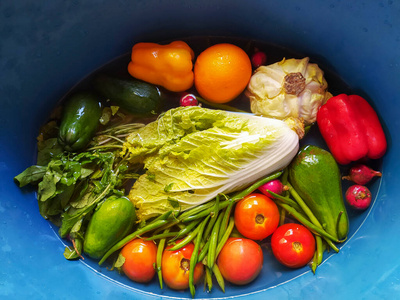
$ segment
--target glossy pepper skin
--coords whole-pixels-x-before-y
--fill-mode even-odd
[[[131,61],[128,66],[128,71],[130,75],[138,79],[157,85],[161,86],[172,92],[182,92],[192,87],[194,80],[193,66],[194,52],[184,41],[175,41],[165,45],[161,45],[154,43],[137,43],[132,47]]]
[[[329,99],[325,104],[321,106],[317,114],[317,121],[319,129],[331,152],[334,157],[339,164],[345,165],[351,162],[366,158],[375,159],[381,158],[385,154],[387,147],[387,143],[385,135],[378,117],[375,111],[365,99],[357,95],[352,95],[340,94]]]

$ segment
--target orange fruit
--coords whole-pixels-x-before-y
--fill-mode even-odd
[[[196,89],[200,96],[211,102],[218,103],[225,103],[230,101],[237,97],[246,88],[252,74],[252,67],[250,59],[244,50],[235,45],[227,43],[222,43],[210,47],[203,51],[197,58],[194,69],[194,81]]]

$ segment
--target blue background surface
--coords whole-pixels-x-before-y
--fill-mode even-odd
[[[223,35],[245,37],[263,40],[296,50],[318,59],[337,73],[357,92],[372,102],[382,120],[388,138],[389,148],[382,165],[383,177],[375,201],[364,222],[342,247],[339,254],[331,255],[318,269],[315,276],[308,269],[293,279],[267,289],[261,278],[252,285],[244,287],[230,287],[224,295],[216,289],[210,295],[199,291],[198,296],[207,298],[233,296],[237,298],[256,299],[262,296],[271,299],[334,299],[383,299],[400,295],[399,217],[400,207],[399,195],[400,111],[400,1],[320,1],[316,0],[246,1],[181,1],[75,0],[71,1],[17,0],[2,0],[0,4],[0,260],[0,299],[79,299],[113,298],[126,299],[174,297],[190,297],[188,292],[181,293],[165,290],[159,293],[156,284],[142,285],[131,283],[114,275],[110,277],[106,270],[93,269],[86,262],[65,260],[62,254],[64,246],[48,222],[39,215],[33,188],[18,189],[11,178],[35,162],[35,138],[40,125],[61,97],[75,84],[91,72],[116,57],[129,52],[133,43],[140,41],[153,41],[200,35]]]

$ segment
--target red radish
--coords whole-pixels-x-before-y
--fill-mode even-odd
[[[357,164],[350,169],[349,174],[348,176],[343,176],[342,179],[344,179],[352,181],[359,185],[364,185],[371,181],[372,177],[380,177],[382,176],[381,172],[376,171],[363,164]]]
[[[345,196],[347,203],[352,207],[358,210],[364,210],[368,208],[371,202],[371,193],[368,188],[362,185],[351,185],[347,190]]]
[[[269,193],[268,191],[281,195],[284,191],[288,190],[288,187],[282,184],[282,183],[279,179],[275,179],[266,183],[258,188],[262,193],[270,198],[273,198]]]
[[[197,106],[198,104],[198,102],[196,98],[193,94],[185,94],[181,97],[180,102],[180,106]]]
[[[258,68],[260,66],[264,65],[266,63],[267,57],[265,53],[266,52],[264,52],[257,50],[256,51],[252,56],[251,59],[252,64],[254,68]]]

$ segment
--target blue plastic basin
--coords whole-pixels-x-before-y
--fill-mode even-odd
[[[144,285],[134,283],[87,260],[67,261],[63,256],[64,245],[51,226],[38,212],[34,189],[19,189],[13,182],[13,177],[35,162],[35,138],[39,127],[63,95],[75,84],[94,70],[128,51],[136,41],[155,41],[202,35],[218,35],[243,37],[265,41],[295,50],[317,59],[334,71],[356,92],[367,97],[379,114],[388,139],[388,150],[382,164],[383,177],[375,190],[376,197],[371,208],[338,253],[329,257],[317,270],[315,275],[307,268],[293,278],[283,269],[279,283],[271,286],[260,277],[255,283],[245,286],[229,286],[224,294],[216,287],[210,295],[198,288],[197,298],[220,298],[229,297],[255,299],[261,298],[278,299],[384,299],[400,297],[399,217],[400,203],[397,188],[400,184],[400,159],[400,100],[400,1],[355,1],[284,0],[280,1],[230,0],[177,1],[75,0],[71,1],[17,0],[3,0],[0,5],[0,181],[0,299],[150,299],[190,297],[190,293],[159,289],[156,281]]]

